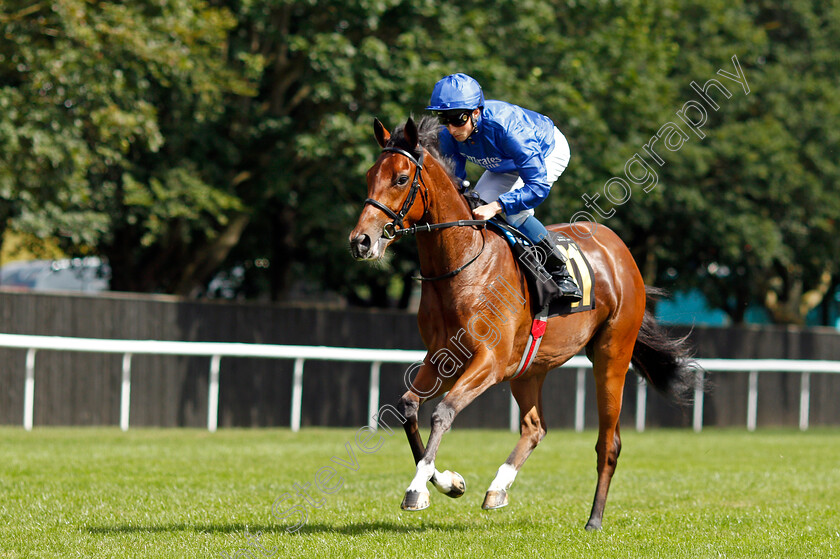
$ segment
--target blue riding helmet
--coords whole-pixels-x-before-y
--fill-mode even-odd
[[[456,73],[439,80],[435,85],[429,103],[426,109],[432,111],[448,111],[458,109],[474,110],[479,107],[483,107],[485,103],[483,92],[479,84],[474,78],[462,73]]]

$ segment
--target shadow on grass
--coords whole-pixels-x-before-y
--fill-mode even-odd
[[[88,526],[87,531],[92,534],[109,535],[147,533],[188,532],[215,534],[222,534],[249,531],[253,533],[260,532],[269,533],[286,531],[282,526],[271,526],[236,524],[192,524],[176,523],[175,524],[143,525]]]
[[[476,529],[475,523],[453,522],[423,521],[419,524],[400,523],[387,521],[378,521],[374,522],[364,522],[339,525],[320,523],[306,524],[294,532],[289,532],[286,526],[278,525],[212,524],[186,524],[182,523],[154,525],[136,525],[90,526],[86,528],[90,534],[107,535],[179,532],[191,532],[213,534],[244,533],[247,529],[251,534],[261,532],[265,534],[273,533],[280,534],[287,533],[291,536],[308,534],[333,533],[352,536],[376,532],[405,534],[437,531],[442,532],[460,532]]]
[[[454,522],[422,521],[419,525],[386,521],[353,523],[340,526],[318,523],[304,525],[297,532],[301,534],[316,533],[338,533],[352,536],[375,532],[401,533],[405,534],[435,531],[446,532],[461,532],[476,529],[476,523]]]

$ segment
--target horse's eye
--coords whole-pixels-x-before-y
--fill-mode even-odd
[[[400,175],[395,183],[399,186],[403,186],[408,183],[409,179],[407,175]]]

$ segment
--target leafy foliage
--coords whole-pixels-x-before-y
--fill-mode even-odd
[[[648,281],[678,289],[698,287],[737,322],[750,304],[764,305],[778,322],[798,322],[838,284],[838,163],[840,101],[835,97],[840,3],[799,0],[572,2],[471,0],[455,3],[391,0],[228,0],[108,1],[62,0],[50,3],[4,0],[0,20],[5,32],[0,59],[0,223],[22,233],[57,239],[67,253],[100,253],[111,260],[115,289],[200,295],[217,271],[239,269],[244,274],[240,292],[250,297],[289,298],[291,287],[335,291],[356,305],[406,305],[417,265],[412,241],[396,242],[392,257],[374,266],[353,263],[345,246],[365,196],[364,173],[379,153],[369,128],[375,115],[390,128],[423,111],[433,82],[450,72],[465,71],[480,80],[488,97],[508,100],[550,115],[571,142],[572,162],[537,214],[546,222],[566,221],[585,210],[618,232],[633,250]],[[688,101],[703,101],[695,89],[714,77],[727,86],[730,96],[710,89],[719,109],[708,109],[701,139],[676,115]],[[655,188],[632,183],[624,198],[606,185],[636,156],[657,176]],[[663,150],[660,163],[644,149],[668,122],[684,127],[688,137],[677,150]],[[733,55],[743,70],[750,93],[716,71],[734,72]]]
[[[204,169],[205,160],[190,153],[189,145],[219,112],[223,93],[249,94],[248,82],[224,62],[224,40],[235,22],[231,12],[188,0],[173,2],[89,2],[82,0],[67,0],[51,3],[6,2],[3,19],[7,39],[0,48],[0,74],[5,85],[0,91],[0,159],[0,193],[7,202],[6,215],[14,229],[44,237],[57,234],[69,252],[99,251],[113,262],[115,289],[170,290],[175,286],[179,268],[168,254],[189,254],[196,240],[205,241],[242,206],[237,196]],[[154,277],[142,270],[151,260],[156,263]]]

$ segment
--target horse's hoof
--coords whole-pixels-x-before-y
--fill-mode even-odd
[[[507,492],[504,490],[492,490],[487,492],[484,501],[482,505],[482,509],[487,510],[491,510],[501,508],[507,506],[509,502]]]
[[[430,496],[428,492],[421,492],[410,490],[405,493],[404,499],[401,504],[401,509],[409,511],[418,511],[426,509],[430,506]]]
[[[599,531],[601,528],[601,522],[599,521],[589,520],[585,527],[586,532],[587,531]]]
[[[442,493],[451,498],[458,498],[464,495],[466,488],[466,484],[464,479],[460,474],[447,470],[442,472],[440,477],[446,480],[440,479],[436,475],[432,480],[436,488]]]
[[[452,472],[452,486],[449,492],[446,493],[447,496],[453,498],[458,498],[464,495],[466,488],[466,484],[464,479],[461,475],[456,472]]]

